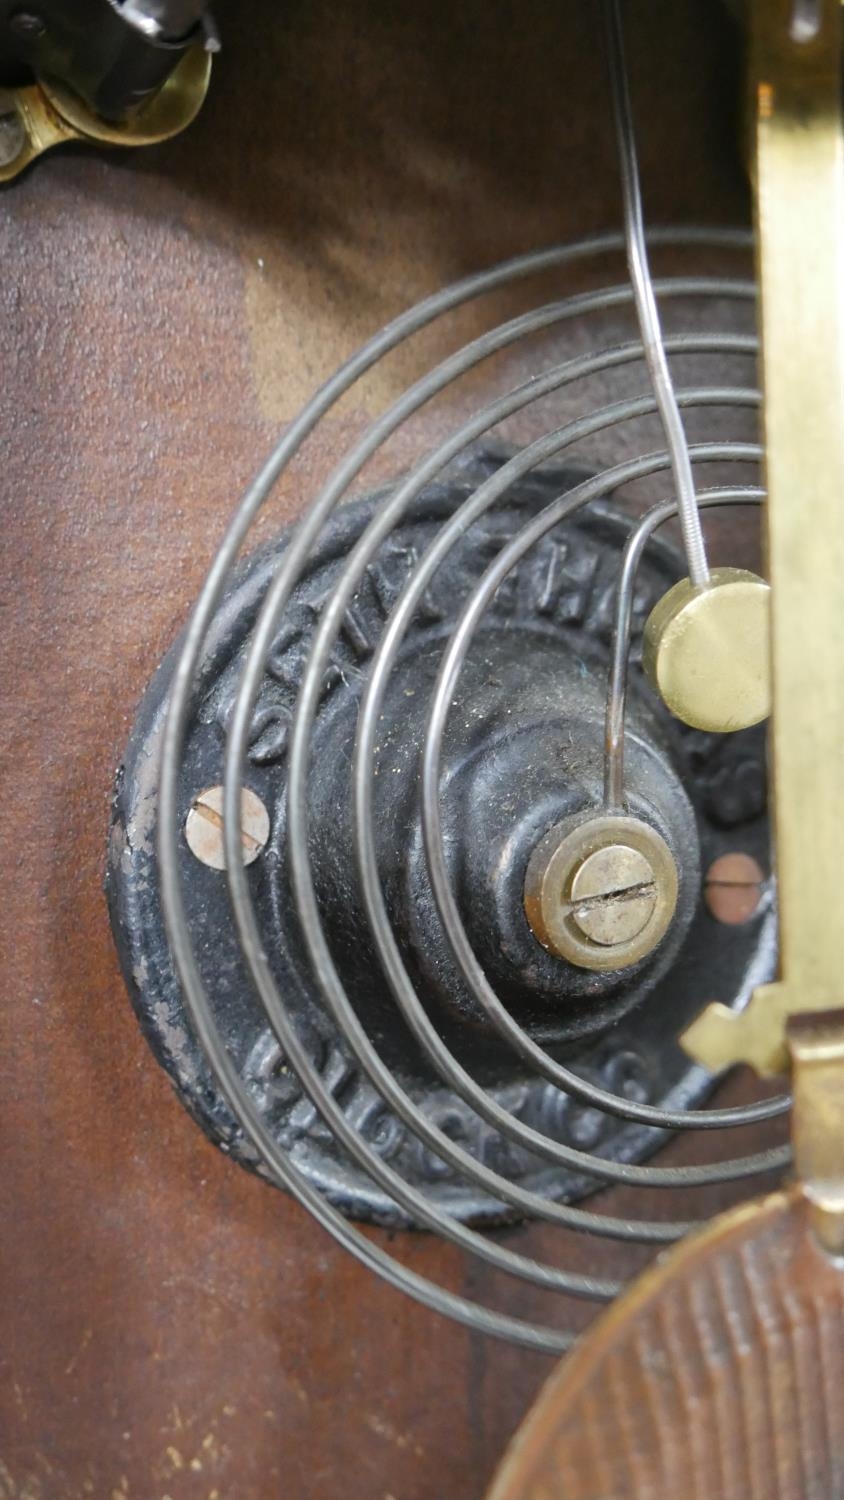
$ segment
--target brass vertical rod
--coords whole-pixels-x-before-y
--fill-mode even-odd
[[[800,29],[794,0],[755,0],[754,28],[757,141],[756,164],[757,248],[761,301],[765,443],[767,458],[767,553],[772,595],[773,728],[772,764],[780,918],[781,979],[787,993],[799,992],[814,1010],[841,1004],[844,892],[839,875],[844,847],[844,414],[844,134],[841,115],[841,0],[819,0],[814,28]]]
[[[791,0],[753,0],[753,76],[756,129],[755,173],[767,483],[766,533],[772,608],[771,656],[773,687],[771,763],[780,928],[780,982],[757,991],[746,1011],[734,1016],[718,1005],[709,1006],[682,1038],[691,1054],[714,1069],[747,1060],[764,1073],[787,1068],[786,1018],[795,1012],[836,1010],[844,1004],[844,888],[840,875],[844,846],[844,301],[844,129],[841,110],[842,0],[813,0],[812,10]]]

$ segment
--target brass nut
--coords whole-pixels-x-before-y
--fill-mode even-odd
[[[767,583],[752,572],[731,568],[713,569],[709,586],[696,587],[686,578],[667,592],[649,615],[643,638],[643,665],[650,682],[673,714],[688,725],[709,732],[732,732],[758,723],[771,713],[770,638],[770,590]]]
[[[652,826],[632,816],[599,814],[567,820],[553,828],[533,850],[525,881],[525,911],[533,933],[544,947],[579,967],[595,971],[610,971],[631,966],[652,952],[665,936],[677,906],[678,878],[675,862],[666,842]]]

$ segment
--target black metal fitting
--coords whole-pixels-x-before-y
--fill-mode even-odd
[[[186,51],[204,37],[209,0],[31,0],[0,0],[0,82],[10,87],[36,77],[55,79],[72,89],[94,113],[111,122],[124,119],[160,89]]]

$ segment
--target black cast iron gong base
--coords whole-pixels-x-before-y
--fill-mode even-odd
[[[684,571],[671,546],[651,544],[640,571],[635,604],[627,756],[630,808],[656,824],[675,852],[681,895],[672,929],[655,953],[631,970],[607,975],[578,970],[546,952],[529,931],[522,902],[525,869],[534,845],[559,820],[598,802],[602,772],[603,711],[619,564],[631,521],[608,505],[587,508],[528,555],[499,591],[472,645],[445,735],[441,803],[450,872],[464,924],[495,990],[531,1036],[585,1077],[630,1099],[679,1110],[700,1103],[712,1081],[680,1051],[675,1037],[712,998],[737,1007],[774,971],[775,925],[770,895],[743,927],[718,927],[700,899],[701,873],[721,854],[739,849],[767,863],[763,732],[719,737],[690,732],[670,719],[645,688],[637,663],[639,635],[652,604]],[[458,975],[430,888],[420,833],[417,776],[427,703],[443,647],[468,594],[494,555],[528,517],[584,476],[544,469],[519,484],[500,507],[473,528],[440,569],[409,632],[385,701],[374,779],[379,870],[403,960],[439,1032],[460,1060],[509,1111],[555,1140],[623,1162],[647,1157],[667,1134],[585,1107],[526,1069],[504,1046]],[[368,665],[396,597],[442,523],[502,459],[484,452],[423,493],[367,571],[334,653],[314,731],[309,788],[310,854],[326,932],[346,989],[383,1057],[426,1116],[490,1166],[543,1196],[573,1201],[598,1184],[545,1163],[503,1137],[441,1083],[400,1019],[373,952],[355,875],[349,777],[357,714]],[[344,562],[384,492],[341,509],[327,526],[293,595],[271,654],[253,720],[246,782],[270,812],[270,839],[247,873],[266,946],[283,994],[324,1080],[358,1131],[406,1177],[461,1220],[494,1223],[511,1216],[412,1136],[364,1077],[333,1026],[308,967],[286,871],[286,740],[314,624]],[[210,1074],[186,1013],[167,944],[159,896],[156,848],[158,769],[166,698],[176,646],[152,680],[116,781],[107,888],[118,950],[141,1027],[192,1115],[222,1150],[259,1171],[257,1157]],[[216,1021],[274,1134],[306,1176],[348,1215],[390,1225],[405,1217],[343,1154],[288,1067],[247,977],[230,913],[225,873],[201,863],[181,840],[186,907]],[[214,625],[180,775],[184,818],[198,794],[222,781],[224,739],[250,630],[287,540],[285,535],[245,564]]]

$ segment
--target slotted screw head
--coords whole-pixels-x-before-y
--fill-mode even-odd
[[[640,934],[650,919],[657,901],[657,891],[652,864],[642,852],[621,844],[611,844],[588,856],[576,871],[571,883],[571,917],[585,937],[603,946],[613,946],[630,942]]]
[[[191,851],[201,862],[214,869],[221,870],[226,868],[224,840],[223,806],[224,792],[222,786],[214,786],[203,791],[194,799],[185,821],[185,836]],[[253,863],[262,852],[269,838],[270,826],[269,814],[263,802],[251,789],[244,787],[241,793],[241,838],[244,866]]]

